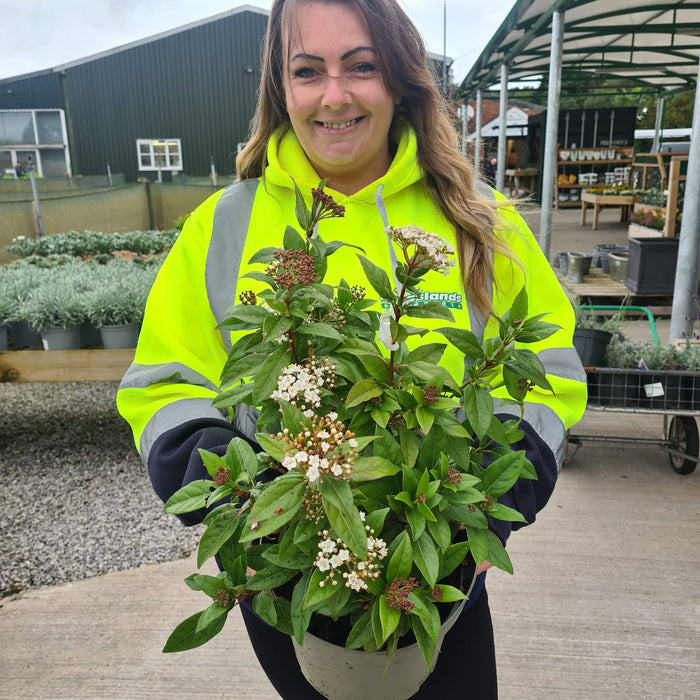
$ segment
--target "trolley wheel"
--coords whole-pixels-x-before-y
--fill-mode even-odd
[[[700,443],[700,438],[695,418],[687,416],[674,416],[670,423],[667,439],[671,444],[671,448],[684,453],[684,455],[669,454],[669,460],[675,472],[681,474],[689,474],[695,470],[697,462],[686,457],[698,458]]]

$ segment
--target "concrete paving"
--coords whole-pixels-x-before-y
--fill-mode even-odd
[[[700,470],[682,477],[671,470],[667,457],[656,445],[585,442],[564,468],[551,501],[532,526],[512,536],[508,546],[516,573],[512,577],[500,571],[489,572],[487,583],[493,612],[501,700],[678,699],[700,698],[700,607],[696,584],[700,571]],[[238,614],[234,614],[222,633],[202,649],[166,656],[160,650],[176,623],[205,606],[206,599],[179,582],[196,569],[193,557],[25,593],[19,598],[0,601],[0,699],[71,698],[236,698],[242,700],[272,700],[278,697],[257,665]],[[594,436],[663,437],[662,416],[588,412],[575,432]],[[567,230],[562,216],[555,222],[552,251],[592,249],[593,242],[608,243],[627,237],[613,212],[602,212],[600,230],[591,237],[574,227],[576,212],[564,212],[573,222]]]

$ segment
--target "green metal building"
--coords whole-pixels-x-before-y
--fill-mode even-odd
[[[268,11],[248,5],[157,35],[51,69],[0,80],[0,174],[11,173],[18,159],[26,166],[29,161],[42,176],[89,175],[123,172],[129,182],[141,177],[168,179],[179,172],[206,177],[211,171],[212,158],[219,175],[233,175],[238,146],[247,139],[250,120],[254,112],[261,67],[261,51],[268,20]]]

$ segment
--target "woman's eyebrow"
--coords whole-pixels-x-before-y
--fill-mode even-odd
[[[350,50],[342,55],[340,58],[341,61],[346,59],[358,52],[365,51],[369,51],[376,54],[377,52],[375,48],[370,46],[360,46]],[[325,59],[321,57],[304,53],[298,53],[290,58],[290,62],[299,59],[303,59],[320,62],[325,62]]]

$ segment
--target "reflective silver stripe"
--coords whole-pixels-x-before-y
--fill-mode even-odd
[[[205,387],[218,393],[220,388],[202,375],[196,372],[186,365],[176,362],[152,365],[138,364],[132,364],[122,379],[119,389],[142,389],[154,384],[166,381],[170,383],[182,383]]]
[[[563,462],[565,450],[565,431],[564,424],[554,410],[544,404],[526,403],[524,407],[524,419],[550,448],[555,457],[558,471],[560,471]],[[519,418],[520,414],[519,407],[511,405],[499,405],[498,399],[494,399],[496,413],[512,415]]]
[[[234,407],[234,416],[232,422],[233,426],[246,437],[251,440],[255,440],[255,436],[257,432],[256,422],[260,412],[246,404],[239,404]]]
[[[227,311],[236,303],[234,298],[242,255],[249,226],[256,191],[259,184],[257,178],[236,183],[227,188],[218,201],[214,213],[211,239],[207,253],[205,272],[205,281],[209,305],[218,324],[227,317]],[[231,346],[229,331],[222,331],[221,334],[227,353]]]
[[[156,439],[169,430],[191,420],[205,418],[220,420],[225,418],[218,409],[212,407],[210,398],[188,398],[175,401],[160,408],[151,418],[147,424],[140,438],[139,450],[143,463],[147,464],[149,453]]]
[[[536,354],[545,367],[547,374],[567,379],[583,382],[587,380],[585,371],[582,365],[577,351],[573,348],[549,348],[541,351]]]

